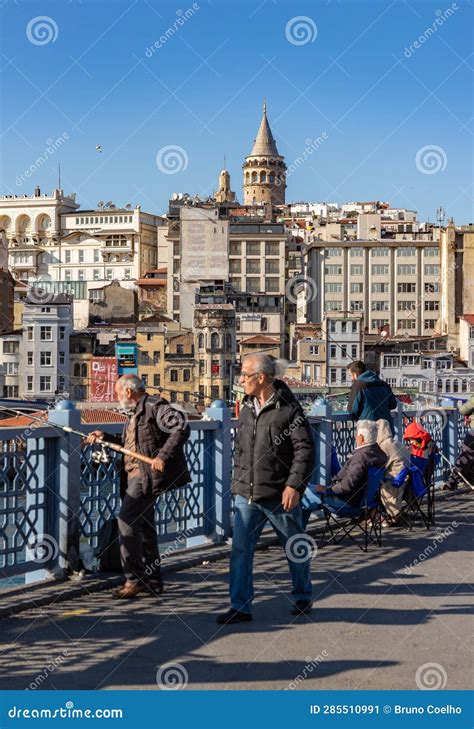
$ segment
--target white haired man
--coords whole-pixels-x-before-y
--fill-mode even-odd
[[[235,496],[235,517],[230,564],[230,596],[231,608],[217,618],[217,623],[224,624],[252,621],[253,584],[252,575],[254,549],[267,520],[271,524],[287,554],[293,586],[292,595],[294,603],[292,614],[299,615],[309,612],[312,606],[312,590],[310,574],[310,549],[302,558],[292,559],[291,545],[297,540],[304,541],[300,500],[312,473],[314,460],[312,436],[308,422],[299,404],[286,384],[277,377],[283,373],[286,363],[263,354],[245,356],[240,377],[245,393],[240,415],[235,447],[232,491]]]
[[[376,422],[367,420],[359,420],[356,426],[356,448],[342,468],[334,478],[329,489],[323,485],[316,486],[312,502],[312,508],[304,510],[304,523],[306,524],[312,511],[316,511],[323,503],[335,509],[344,507],[348,504],[355,508],[359,507],[367,485],[368,471],[370,467],[380,468],[385,466],[387,462],[387,456],[377,443],[378,427]]]
[[[129,420],[124,429],[122,437],[106,435],[108,440],[118,442],[128,449],[146,455],[154,460],[151,466],[130,456],[124,456],[121,474],[121,488],[122,504],[118,520],[121,561],[126,580],[123,586],[113,591],[113,596],[118,599],[131,599],[144,592],[159,594],[163,591],[155,516],[155,502],[158,495],[166,490],[181,487],[189,483],[191,479],[187,466],[183,447],[191,432],[182,413],[171,406],[165,398],[149,396],[141,379],[134,375],[124,375],[117,382],[115,388],[120,404],[129,414]],[[89,445],[105,437],[103,431],[94,431],[85,439]]]

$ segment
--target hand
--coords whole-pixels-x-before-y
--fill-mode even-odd
[[[97,442],[98,441],[103,440],[105,433],[102,431],[98,430],[90,433],[85,439],[85,443],[89,445],[91,445]]]
[[[300,500],[300,495],[298,491],[290,486],[286,486],[282,494],[282,505],[284,510],[289,512],[290,511],[297,506]]]
[[[165,464],[163,460],[159,457],[155,457],[152,462],[151,467],[153,471],[158,471],[163,472],[165,467]]]

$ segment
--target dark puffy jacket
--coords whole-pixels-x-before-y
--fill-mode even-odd
[[[346,501],[355,508],[359,507],[362,498],[367,484],[368,472],[369,467],[379,468],[385,466],[387,462],[387,456],[376,443],[358,448],[351,454],[343,467],[331,484],[330,491],[334,494]]]
[[[278,379],[273,383],[277,394],[273,402],[263,408],[256,417],[252,398],[248,396],[244,398],[240,414],[235,447],[232,492],[254,501],[267,500],[280,500],[285,487],[290,486],[303,493],[310,478],[314,467],[314,446],[310,427],[301,407],[286,384]]]
[[[376,373],[368,370],[360,375],[352,385],[349,397],[348,406],[348,410],[356,420],[366,420],[375,421],[381,419],[387,420],[391,427],[393,433],[392,419],[390,411],[396,409],[397,405],[397,401],[390,387],[387,383],[380,379]]]
[[[171,406],[165,398],[149,396],[146,392],[137,404],[135,426],[135,441],[138,452],[152,458],[159,456],[166,464],[163,472],[153,471],[148,464],[138,461],[139,466],[144,480],[144,491],[156,495],[164,491],[184,486],[191,481],[184,452],[184,443],[189,439],[190,429],[181,412]],[[125,444],[126,425],[121,436],[107,436],[106,439]],[[126,471],[122,467],[121,476],[121,490],[122,496],[126,488]]]

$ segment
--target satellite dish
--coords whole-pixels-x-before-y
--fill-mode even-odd
[[[173,193],[172,194],[171,199],[174,200],[178,200],[179,198],[179,193],[175,192]]]

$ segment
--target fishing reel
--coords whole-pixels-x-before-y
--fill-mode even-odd
[[[109,464],[111,459],[104,445],[98,447],[98,449],[92,452],[91,457],[91,461],[97,465],[102,464]]]

